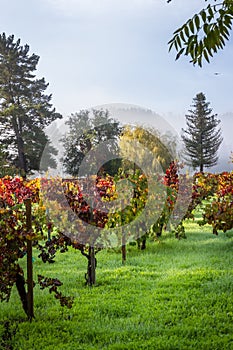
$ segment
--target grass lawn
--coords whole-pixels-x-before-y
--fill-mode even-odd
[[[1,303],[0,336],[4,332],[3,322],[9,319],[12,333],[17,324],[16,333],[9,342],[11,349],[24,350],[55,350],[124,349],[166,349],[193,349],[197,350],[206,349],[233,349],[233,231],[215,237],[208,226],[200,227],[192,220],[186,224],[187,239],[177,240],[170,233],[164,234],[160,242],[148,242],[146,251],[138,251],[136,246],[128,246],[126,266],[121,265],[121,255],[119,251],[102,251],[97,254],[97,284],[94,288],[85,287],[84,278],[87,261],[78,251],[71,250],[67,253],[57,255],[55,264],[45,264],[36,258],[34,265],[34,275],[40,274],[61,279],[64,283],[62,289],[66,295],[75,296],[73,309],[62,308],[47,290],[41,291],[37,285],[34,290],[35,310],[36,319],[30,324],[25,317],[15,287],[8,303]]]

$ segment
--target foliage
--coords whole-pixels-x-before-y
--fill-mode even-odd
[[[87,284],[91,285],[95,284],[96,253],[99,252],[106,242],[106,238],[102,233],[108,218],[107,211],[100,208],[102,201],[98,200],[110,197],[109,188],[113,187],[113,180],[109,175],[105,178],[97,177],[92,176],[78,180],[63,180],[59,178],[42,179],[42,191],[43,202],[49,211],[49,216],[51,221],[50,225],[56,227],[59,234],[44,246],[40,247],[41,251],[40,256],[44,259],[52,262],[54,258],[55,253],[58,249],[62,252],[66,250],[68,245],[82,252],[80,253],[88,259],[87,273],[85,275]],[[88,231],[89,228],[97,229],[93,234]]]
[[[233,228],[233,172],[229,173],[225,172],[215,176],[217,184],[215,192],[213,197],[210,202],[204,206],[203,219],[200,223],[203,225],[207,223],[213,226],[213,233],[217,235],[219,230],[225,232]]]
[[[22,258],[26,253],[27,246],[26,245],[27,239],[34,239],[38,238],[38,231],[35,226],[33,232],[29,233],[27,232],[26,223],[26,210],[23,201],[27,198],[32,198],[35,202],[37,199],[37,193],[34,193],[28,186],[24,186],[22,179],[18,178],[12,179],[8,177],[1,179],[0,184],[1,220],[0,221],[1,229],[0,244],[1,250],[0,259],[1,263],[0,286],[0,296],[1,300],[9,300],[11,289],[17,279],[17,275],[22,275],[23,272],[18,263],[18,259]],[[37,227],[38,222],[34,223]]]
[[[232,217],[233,213],[232,208],[232,173],[215,174],[199,172],[194,174],[193,179],[191,196],[188,207],[186,210],[185,214],[181,219],[175,229],[175,235],[177,238],[186,237],[184,225],[186,219],[194,219],[194,215],[197,208],[201,206],[202,212],[202,218],[199,222],[200,225],[211,224],[213,227],[213,233],[217,234],[216,229],[223,230],[224,232],[232,228]],[[160,236],[163,228],[165,228],[173,211],[177,201],[177,197],[179,189],[179,185],[182,180],[183,174],[177,175],[178,164],[172,163],[169,169],[167,169],[166,175],[164,181],[167,186],[168,195],[164,210],[158,221],[152,226],[152,232],[155,232],[157,236]],[[182,189],[182,197],[185,199],[187,188]]]
[[[194,219],[194,213],[196,209],[199,205],[201,205],[204,200],[208,200],[212,197],[214,196],[218,184],[217,180],[218,181],[217,177],[213,174],[209,173],[195,173],[193,181],[192,190],[192,195],[190,203],[184,219],[190,218]]]
[[[119,146],[121,155],[124,160],[123,165],[125,171],[132,167],[132,162],[126,161],[133,158],[138,161],[135,161],[134,169],[138,169],[141,167],[137,164],[141,164],[145,163],[148,156],[153,155],[153,164],[151,164],[151,168],[156,168],[157,163],[158,173],[160,170],[158,166],[164,171],[168,168],[171,162],[175,157],[176,145],[176,141],[173,136],[168,134],[162,135],[159,131],[152,127],[148,128],[137,126],[134,127],[126,125],[123,129],[120,137]],[[142,147],[139,149],[137,146],[138,142]]]
[[[146,203],[148,199],[148,184],[147,177],[138,170],[133,174],[120,174],[114,177],[115,182],[115,186],[111,188],[110,193],[109,200],[117,199],[119,201],[119,208],[115,207],[112,211],[109,212],[106,227],[111,229],[117,227],[123,227],[129,225],[129,229],[125,231],[123,230],[118,233],[116,237],[117,241],[118,241],[117,245],[121,246],[123,237],[126,242],[130,240],[136,239],[141,237],[145,232],[145,223],[139,219],[136,231],[130,224],[142,213],[145,207]],[[129,189],[129,183],[132,187],[131,199],[127,194],[127,189]],[[119,183],[119,187],[116,185]]]
[[[191,18],[173,33],[172,39],[168,42],[169,46],[169,52],[173,47],[177,52],[176,59],[179,59],[183,55],[189,56],[193,65],[197,64],[201,67],[204,58],[208,62],[210,62],[210,58],[221,49],[223,49],[230,36],[230,32],[232,28],[233,12],[233,4],[232,0],[224,0],[218,3],[215,0],[210,2],[206,8],[204,8],[198,13]]]
[[[117,150],[117,141],[121,130],[120,123],[111,118],[108,111],[100,110],[92,110],[92,116],[89,110],[82,110],[78,113],[72,114],[66,123],[68,125],[69,129],[67,133],[62,139],[64,147],[63,165],[66,172],[71,175],[77,176],[79,173],[80,166],[85,156],[91,151],[98,147],[102,147],[96,153],[92,153],[90,163],[87,170],[88,174],[92,174],[92,167],[100,163],[100,167],[94,172],[95,174],[102,169],[100,169],[102,165],[103,167],[102,171],[112,175],[117,172],[120,164],[120,160],[113,159],[113,155]],[[109,157],[109,162],[102,163]]]
[[[4,177],[0,181],[0,240],[0,301],[4,300],[9,301],[10,296],[13,285],[16,284],[25,312],[27,313],[27,298],[25,286],[24,272],[18,261],[23,258],[27,252],[27,241],[32,240],[36,248],[38,240],[46,239],[42,231],[46,228],[46,220],[45,209],[40,200],[39,195],[39,181],[36,179],[27,182],[21,178]],[[32,215],[33,219],[32,226],[32,230],[29,232],[26,224],[26,210],[24,202],[29,197],[33,204],[32,209]],[[57,293],[55,297],[59,297],[62,304],[66,301],[68,307],[71,303],[70,297],[63,297],[62,294]]]
[[[48,199],[53,212],[54,225],[59,227],[61,237],[71,237],[70,244],[75,248],[80,250],[83,255],[88,254],[89,246],[94,246],[98,247],[111,246],[113,241],[120,247],[124,236],[125,241],[131,241],[144,236],[146,232],[154,238],[161,236],[163,229],[169,229],[168,224],[175,207],[179,212],[179,207],[184,205],[183,201],[177,204],[177,195],[182,196],[184,201],[186,194],[189,189],[184,185],[182,191],[179,187],[186,175],[178,174],[178,169],[182,166],[172,161],[164,177],[159,178],[155,176],[154,181],[160,183],[166,191],[166,195],[162,198],[160,192],[150,194],[148,191],[148,178],[137,169],[134,174],[121,173],[113,178],[109,176],[105,178],[96,177],[95,182],[91,181],[91,189],[89,179],[84,179],[80,182],[76,181],[63,181],[60,190],[64,190],[63,201],[58,195],[58,191],[54,189],[55,183],[51,180],[48,184]],[[216,175],[209,173],[196,173],[193,179],[192,191],[187,210],[180,219],[175,230],[175,234],[177,238],[185,237],[185,233],[183,223],[186,218],[193,218],[194,211],[205,199],[209,200],[216,194],[219,179]],[[75,235],[73,236],[67,227],[70,227],[71,216],[67,212],[67,202],[72,210],[82,222],[74,229]],[[96,196],[96,202],[93,202],[93,193],[97,190],[101,198],[101,203],[116,201],[116,203],[112,210],[108,211],[98,209],[99,203]],[[88,236],[85,227],[85,223],[100,228],[98,235]],[[144,216],[140,217],[147,205],[149,194],[151,203],[155,203],[148,212],[145,220]],[[48,242],[46,245],[47,253],[44,251],[42,255],[46,257],[50,250],[53,254],[54,248],[54,242]],[[113,228],[124,227],[124,229],[115,232]],[[133,192],[127,194],[132,185]],[[153,220],[150,222],[150,216],[153,212]],[[47,259],[54,259],[51,254]],[[92,200],[93,206],[89,205]],[[56,204],[52,204],[54,199]],[[133,224],[136,219],[136,225]],[[59,199],[57,202],[57,195]],[[63,214],[61,218],[61,211]]]
[[[80,245],[84,244],[97,245],[98,236],[88,238],[85,234],[85,227],[89,224],[103,229],[107,220],[107,212],[103,210],[98,209],[99,199],[98,195],[102,198],[109,197],[108,190],[113,184],[113,179],[109,176],[105,178],[91,176],[91,177],[75,180],[70,180],[58,178],[42,179],[42,196],[44,205],[48,208],[51,219],[52,225],[58,228],[59,232],[64,235],[71,237],[74,244],[80,242]],[[75,233],[73,238],[70,230],[71,226],[69,225],[72,219],[73,218],[78,218],[77,223],[73,223],[74,227],[72,229]]]
[[[202,219],[199,220],[199,224],[202,226],[206,224],[212,225],[214,234],[218,235],[218,230],[225,232],[233,228],[233,209],[232,205],[233,201],[233,173],[224,172],[220,174],[204,173],[195,173],[192,191],[192,198],[185,216],[184,215],[183,221],[190,218],[194,219],[194,214],[197,207],[199,206],[202,211]]]
[[[145,176],[149,179],[167,186],[164,189],[167,193],[166,199],[165,196],[162,201],[164,207],[161,211],[159,217],[154,217],[154,221],[149,224],[153,227],[146,227],[143,224],[142,226],[145,233],[149,228],[151,234],[157,237],[161,235],[163,227],[165,226],[168,221],[176,200],[176,195],[172,186],[168,185],[169,177],[171,182],[175,181],[175,176],[177,176],[178,166],[177,162],[173,160],[176,158],[176,140],[171,134],[162,134],[157,130],[153,128],[146,128],[139,126],[132,127],[130,126],[125,126],[121,135],[119,145],[123,159],[123,168],[125,172],[130,174],[131,177],[135,176],[135,170]],[[152,202],[157,203],[161,202],[161,198],[155,196],[152,201]],[[143,208],[138,202],[137,207],[142,210],[145,205],[145,197],[144,199]],[[133,165],[129,162],[128,159],[133,159],[135,163]],[[142,242],[145,242],[145,236],[142,237]],[[166,172],[165,179],[163,179],[163,173]],[[128,169],[133,168],[133,172]],[[152,203],[151,208],[155,208]],[[119,220],[122,220],[121,215]],[[145,243],[142,243],[143,248]],[[172,174],[174,171],[176,175]],[[158,174],[160,174],[158,179]]]
[[[189,110],[189,114],[186,115],[187,130],[182,129],[182,139],[184,143],[185,147],[185,154],[184,156],[189,163],[191,165],[195,168],[199,167],[201,173],[205,167],[211,167],[217,163],[218,159],[217,153],[220,145],[222,141],[221,133],[221,129],[217,128],[221,120],[216,119],[216,115],[211,114],[212,110],[209,106],[209,102],[206,102],[206,98],[203,93],[199,93],[193,100],[192,110]]]
[[[88,259],[86,282],[90,285],[95,284],[96,253],[109,243],[111,245],[111,237],[109,229],[128,226],[128,230],[120,230],[117,235],[118,245],[127,240],[140,238],[148,229],[140,216],[147,204],[150,195],[150,201],[157,203],[162,200],[162,205],[150,207],[147,219],[151,213],[156,214],[156,207],[159,214],[157,218],[153,215],[153,221],[149,232],[153,237],[161,234],[163,228],[165,228],[175,207],[182,178],[178,173],[178,163],[172,161],[163,178],[155,177],[155,181],[161,183],[166,190],[166,197],[161,197],[161,192],[150,194],[148,185],[151,180],[138,170],[133,174],[120,174],[114,178],[109,176],[105,178],[98,177],[91,179],[73,180],[62,180],[58,187],[57,179],[43,179],[40,185],[38,179],[25,181],[21,178],[15,178],[7,177],[0,179],[0,228],[0,299],[8,301],[14,284],[17,286],[26,313],[27,305],[23,269],[19,260],[23,258],[27,251],[27,241],[32,240],[35,248],[39,250],[39,257],[44,262],[53,263],[56,252],[65,253],[70,246],[79,251]],[[185,219],[194,218],[194,212],[199,204],[202,208],[203,218],[198,222],[202,225],[207,223],[212,225],[215,234],[220,230],[227,231],[233,228],[232,214],[233,192],[233,173],[212,174],[208,173],[197,173],[194,177],[191,200],[187,212],[176,231],[176,237],[179,238],[185,234]],[[56,289],[63,284],[56,278],[43,277],[40,273],[38,283],[43,290],[46,286],[60,301],[61,305],[72,306],[72,298],[65,297]],[[25,224],[26,218],[24,200],[31,197],[33,213],[32,231],[29,233]],[[80,219],[81,225],[74,235],[69,230],[70,217],[67,213],[67,205],[73,212],[75,217]],[[87,224],[100,229],[98,235],[88,237],[83,229]],[[43,185],[43,181],[47,186],[47,198],[43,198],[43,204],[39,195],[39,187]],[[126,195],[126,191],[116,184],[122,183],[128,187],[130,182],[133,190],[130,200]],[[104,205],[116,200],[120,204],[117,211],[117,206],[108,212],[104,210]],[[90,205],[89,195],[93,196],[94,190],[101,198]],[[46,200],[50,201],[53,211],[53,215],[45,210]],[[138,220],[137,231],[132,229],[131,223]],[[53,233],[48,238],[44,235],[48,230]],[[60,192],[56,189],[57,185]]]
[[[160,237],[162,234],[162,230],[167,227],[167,225],[177,200],[177,196],[179,189],[179,181],[178,170],[181,165],[176,161],[172,161],[169,166],[166,170],[165,175],[162,179],[163,184],[166,186],[166,190],[167,194],[164,205],[164,207],[158,219],[152,226],[150,232],[153,236]],[[176,231],[176,237],[179,238],[179,234],[177,230]]]
[[[21,174],[25,176],[30,170],[39,170],[40,166],[40,161],[45,145],[50,142],[44,131],[45,127],[57,118],[61,118],[60,114],[56,113],[51,103],[51,95],[44,94],[48,86],[44,78],[36,79],[34,72],[36,71],[39,60],[39,56],[34,54],[29,55],[29,45],[20,46],[20,39],[14,41],[14,35],[6,37],[5,33],[0,35],[0,110],[1,114],[0,119],[1,144],[5,147],[3,150],[9,162],[20,170]],[[48,152],[49,163],[51,167],[55,167],[55,161],[53,157],[57,152],[51,145]]]

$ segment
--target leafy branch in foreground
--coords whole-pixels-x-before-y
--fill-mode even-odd
[[[168,43],[170,52],[173,47],[177,53],[176,60],[180,58],[183,55],[188,56],[191,58],[190,62],[199,66],[202,67],[203,58],[209,63],[212,56],[220,50],[224,48],[226,41],[228,41],[230,37],[230,32],[232,28],[233,12],[233,0],[225,0],[218,4],[215,0],[215,4],[209,4],[198,13],[191,18],[173,33],[173,37]]]

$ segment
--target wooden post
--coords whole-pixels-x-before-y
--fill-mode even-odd
[[[32,241],[28,239],[27,242],[27,277],[28,291],[27,295],[28,309],[28,318],[31,322],[32,318],[34,318],[33,303],[33,275],[32,254]],[[27,231],[29,234],[32,228],[31,209],[31,199],[27,199],[25,200],[26,210],[26,223]]]
[[[121,227],[121,236],[122,242],[121,246],[122,256],[122,264],[124,265],[126,261],[126,241],[125,236],[124,229]],[[121,211],[123,210],[124,206],[124,200],[122,200],[121,203]],[[122,218],[121,220],[121,225],[122,227]],[[121,214],[122,216],[122,211]],[[134,164],[135,166],[135,163]]]

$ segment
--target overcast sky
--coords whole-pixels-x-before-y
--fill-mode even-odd
[[[193,97],[199,92],[203,92],[222,122],[224,141],[221,152],[229,158],[230,149],[233,149],[232,135],[233,117],[232,89],[233,73],[232,67],[233,57],[233,41],[228,42],[224,50],[211,60],[211,64],[204,64],[203,68],[193,67],[185,57],[175,62],[175,52],[168,53],[167,43],[172,36],[173,31],[207,3],[203,0],[173,0],[169,4],[164,0],[19,0],[6,1],[0,0],[1,8],[0,19],[1,31],[21,39],[22,44],[29,44],[31,52],[39,55],[38,77],[44,76],[49,85],[49,90],[53,95],[53,103],[57,110],[65,116],[84,108],[111,103],[122,103],[138,105],[152,110],[165,118],[179,133],[181,127],[185,125],[185,114],[190,107]]]

